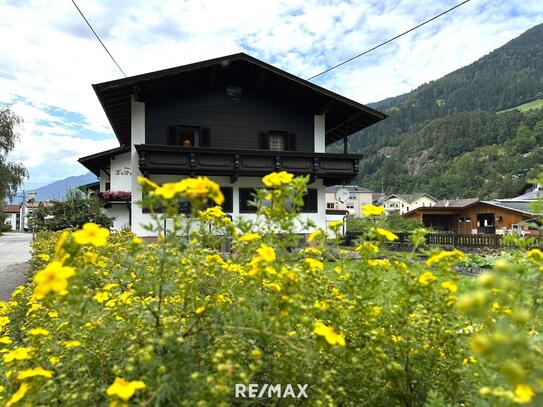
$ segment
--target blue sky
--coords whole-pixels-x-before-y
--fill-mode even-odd
[[[292,0],[284,1],[229,0],[203,1],[79,0],[78,4],[128,75],[133,75],[243,51],[304,78],[309,77],[403,31],[460,2],[448,0],[377,0],[342,1]],[[19,130],[22,139],[9,158],[24,162],[30,173],[27,190],[61,178],[84,173],[85,169],[77,163],[77,158],[116,146],[117,142],[90,84],[120,78],[119,72],[84,23],[70,1],[35,0],[0,1],[0,103],[10,103],[25,121]],[[448,15],[372,53],[317,79],[316,83],[363,103],[367,103],[404,93],[474,61],[535,25],[543,22],[543,5],[540,0],[473,0]]]

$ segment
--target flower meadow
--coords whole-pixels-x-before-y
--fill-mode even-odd
[[[417,230],[411,237],[416,249],[409,253],[389,252],[386,245],[398,237],[383,226],[380,208],[365,207],[364,231],[356,247],[357,258],[341,247],[341,238],[331,238],[318,228],[306,238],[295,232],[301,227],[296,210],[302,205],[308,179],[281,172],[263,177],[264,188],[256,192],[257,219],[233,221],[219,209],[224,198],[217,184],[202,176],[160,186],[144,178],[139,179],[146,196],[141,203],[154,219],[146,228],[158,237],[149,243],[127,232],[112,233],[90,222],[77,231],[39,232],[33,244],[32,275],[27,285],[17,288],[10,301],[0,303],[0,403],[6,405],[215,406],[241,404],[356,406],[543,405],[543,380],[541,282],[543,275],[543,254],[539,249],[525,250],[494,263],[494,269],[476,278],[459,276],[452,267],[465,256],[462,252],[430,250],[424,244],[424,230]],[[307,384],[307,399],[283,398],[235,399],[235,384],[248,384]],[[193,210],[190,218],[178,213],[179,203],[188,199]],[[342,225],[334,222],[329,227],[337,231]]]

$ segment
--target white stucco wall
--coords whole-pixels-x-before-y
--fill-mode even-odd
[[[130,204],[122,203],[124,204],[112,204],[110,208],[106,208],[103,210],[106,215],[114,218],[113,225],[114,230],[121,230],[125,228],[130,228],[130,210],[129,208]]]
[[[5,223],[11,225],[11,229],[14,230],[16,230],[16,223],[17,213],[5,213]]]
[[[131,101],[131,149],[130,153],[131,161],[131,181],[132,201],[131,205],[132,219],[132,223],[131,227],[133,232],[139,236],[147,236],[147,231],[140,225],[145,221],[141,208],[135,202],[142,200],[142,191],[137,179],[137,177],[142,175],[139,169],[139,156],[134,146],[138,144],[145,144],[145,104],[134,100]]]
[[[325,139],[325,115],[314,115],[314,144],[316,153],[324,153],[326,148]]]
[[[101,192],[105,192],[107,189],[105,184],[110,182],[110,177],[105,171],[101,169],[100,172],[100,177],[99,184],[100,182],[100,187],[99,191]]]
[[[111,158],[110,177],[111,175],[111,191],[130,191],[132,183],[131,174],[131,161],[130,163],[131,153],[127,152],[116,156]]]

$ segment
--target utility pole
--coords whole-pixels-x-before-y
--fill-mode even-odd
[[[25,217],[26,212],[26,208],[25,203],[26,205],[26,193],[24,189],[23,189],[21,197],[22,197],[21,209],[20,216],[20,221],[19,226],[21,227],[18,229],[22,232],[24,232]]]

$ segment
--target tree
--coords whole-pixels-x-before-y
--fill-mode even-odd
[[[18,163],[8,162],[7,157],[8,153],[14,149],[15,144],[19,137],[16,131],[17,126],[22,123],[22,119],[11,110],[9,106],[0,107],[0,206],[2,206],[6,197],[13,198],[19,186],[28,175],[27,171],[22,164]]]
[[[76,190],[68,191],[65,202],[54,202],[51,207],[40,204],[37,209],[33,212],[31,220],[32,224],[32,228],[36,231],[41,230],[60,230],[68,228],[74,228],[78,229],[88,222],[92,222],[105,227],[111,227],[113,222],[111,218],[102,213],[101,208],[101,204],[95,196],[87,196]]]

